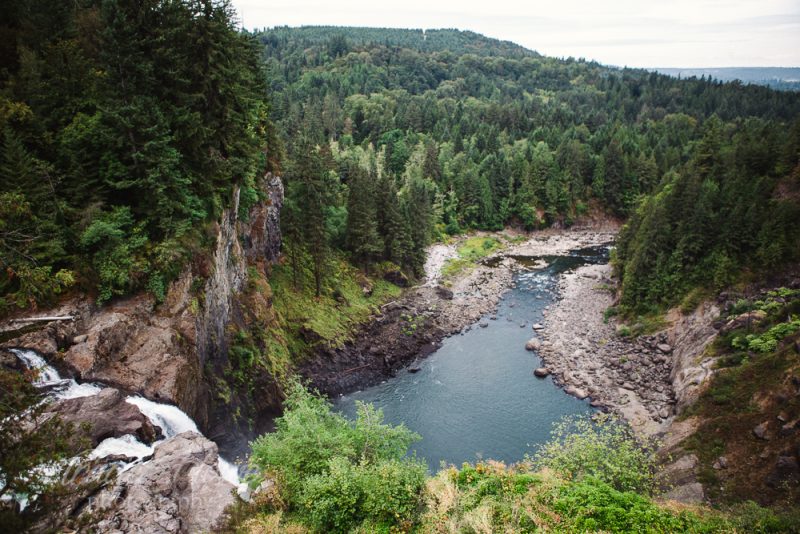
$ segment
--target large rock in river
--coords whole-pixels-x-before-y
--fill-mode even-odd
[[[114,485],[101,491],[93,501],[88,510],[101,518],[97,526],[98,532],[122,532],[156,534],[171,533],[191,533],[211,531],[220,520],[226,507],[234,502],[233,485],[222,478],[218,468],[218,454],[217,445],[195,432],[184,432],[157,446],[152,460],[138,465],[119,475]]]
[[[531,338],[527,343],[526,341],[525,349],[531,351],[535,351],[540,349],[542,345],[542,341],[538,338],[534,337],[535,338]]]
[[[149,444],[159,438],[161,433],[159,428],[154,426],[146,416],[142,414],[138,407],[125,401],[125,396],[119,390],[112,388],[105,388],[96,395],[64,400],[60,401],[53,406],[52,411],[58,414],[63,421],[71,423],[79,427],[85,424],[89,425],[88,434],[91,440],[92,447],[96,447],[101,441],[111,437],[120,437],[127,434],[135,435],[139,441]]]

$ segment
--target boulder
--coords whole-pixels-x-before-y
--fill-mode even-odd
[[[577,398],[582,400],[587,398],[588,396],[589,398],[589,393],[585,390],[581,388],[576,388],[575,387],[574,394]]]
[[[409,286],[409,280],[403,272],[398,269],[391,269],[386,272],[383,277],[385,280],[399,287],[403,287],[404,288]]]
[[[684,485],[675,487],[662,496],[668,500],[672,500],[687,504],[700,504],[705,500],[705,496],[703,486],[698,481]]]
[[[525,345],[525,349],[531,351],[536,351],[540,349],[542,345],[542,343],[540,339],[535,337],[529,340]]]
[[[4,349],[0,349],[0,368],[13,371],[23,371],[27,368],[25,366],[15,354],[9,351]]]
[[[714,463],[712,466],[715,470],[727,469],[729,464],[728,463],[728,459],[724,456],[720,456]]]
[[[544,367],[539,367],[541,368],[536,368],[533,372],[534,376],[541,378],[542,378],[546,377],[550,375],[550,370]]]
[[[184,432],[157,446],[152,460],[135,466],[119,475],[113,485],[100,491],[86,510],[100,519],[96,526],[99,532],[119,531],[141,533],[190,533],[211,531],[219,522],[226,507],[234,502],[233,485],[222,478],[218,466],[218,453],[216,444],[194,432]]]
[[[672,347],[668,344],[664,343],[659,343],[656,347],[658,350],[664,354],[669,354],[673,351]]]
[[[767,422],[763,422],[755,427],[752,432],[756,438],[763,440],[769,440],[770,437],[767,431]]]
[[[532,325],[532,329],[536,331],[543,330],[544,328],[545,327],[541,324],[539,323],[535,323]]]
[[[88,434],[94,447],[107,438],[118,437],[128,434],[135,435],[139,441],[149,444],[161,437],[161,429],[153,425],[147,417],[141,413],[138,407],[125,401],[125,396],[119,390],[112,388],[105,388],[96,395],[58,401],[50,410],[57,415],[64,421],[73,424],[77,427],[85,424],[89,426]]]
[[[441,285],[436,286],[436,292],[439,297],[446,300],[451,300],[455,297],[453,291],[448,288]]]
[[[720,333],[724,335],[734,330],[741,328],[751,326],[749,327],[755,326],[762,322],[767,316],[766,312],[759,310],[753,310],[739,315],[729,321],[721,328]]]
[[[775,488],[783,487],[788,485],[795,486],[800,482],[800,466],[796,457],[790,456],[779,456],[775,465],[767,477],[766,482],[768,486]]]

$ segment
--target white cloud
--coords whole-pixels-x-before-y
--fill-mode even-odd
[[[334,25],[412,28],[451,28],[468,29],[493,37],[513,41],[547,55],[583,57],[608,64],[653,67],[800,66],[800,3],[795,0],[584,0],[528,1],[502,0],[475,2],[451,0],[404,0],[396,3],[358,0],[321,1],[317,0],[233,0],[244,26],[251,29],[281,25]]]

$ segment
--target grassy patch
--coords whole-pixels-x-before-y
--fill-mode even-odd
[[[477,261],[505,248],[505,244],[498,238],[491,236],[474,236],[467,239],[458,247],[457,251],[458,257],[447,261],[442,269],[442,275],[446,278],[451,278],[471,269]]]
[[[273,302],[280,336],[293,358],[297,359],[308,353],[309,349],[319,344],[338,346],[352,338],[354,329],[379,311],[380,305],[401,295],[400,288],[378,277],[372,279],[364,277],[362,273],[345,262],[337,260],[333,262],[322,295],[317,297],[311,284],[300,284],[295,288],[291,269],[287,266],[275,266],[270,277],[270,284],[274,292]],[[371,294],[365,293],[364,287],[371,287]],[[304,278],[310,280],[310,276]]]

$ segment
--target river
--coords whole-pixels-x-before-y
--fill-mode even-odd
[[[458,465],[482,459],[493,459],[508,462],[518,461],[548,439],[554,422],[567,415],[586,414],[593,410],[586,399],[582,401],[568,395],[549,378],[534,378],[532,371],[541,364],[538,355],[524,349],[525,342],[534,335],[531,325],[543,322],[543,311],[557,296],[558,277],[566,271],[588,263],[606,263],[609,259],[607,246],[572,251],[569,255],[541,257],[549,264],[546,268],[516,273],[514,286],[504,295],[495,313],[486,316],[466,331],[445,340],[440,348],[419,364],[417,373],[402,371],[397,376],[374,387],[339,397],[334,403],[337,410],[352,418],[356,412],[357,401],[371,403],[383,410],[387,422],[395,424],[403,423],[423,438],[411,448],[420,457],[425,458],[432,472],[438,470],[442,463]],[[516,258],[521,264],[532,266],[537,258]]]

